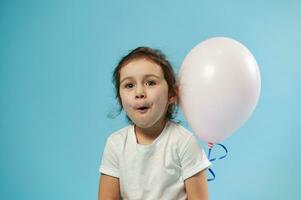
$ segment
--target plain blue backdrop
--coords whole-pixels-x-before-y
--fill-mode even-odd
[[[243,1],[189,0],[185,1],[159,0],[73,0],[33,1],[1,0],[0,5],[0,186],[0,199],[11,200],[17,199],[32,200],[85,200],[97,198],[99,174],[98,170],[106,138],[114,131],[126,125],[123,114],[114,119],[107,118],[108,113],[117,109],[111,78],[112,71],[118,60],[130,50],[138,46],[145,45],[161,49],[169,58],[177,72],[185,56],[197,44],[206,39],[217,36],[231,37],[245,44],[256,58],[261,70],[262,88],[258,106],[246,124],[223,143],[228,147],[229,153],[226,159],[215,162],[212,168],[217,176],[215,181],[209,183],[210,200],[234,199],[255,200],[267,200],[300,199],[301,159],[300,145],[301,79],[301,5],[300,1],[256,1]],[[183,125],[189,128],[181,112],[177,118],[183,120]],[[206,145],[200,141],[200,145],[207,151]],[[221,153],[217,149],[213,154],[217,155]]]

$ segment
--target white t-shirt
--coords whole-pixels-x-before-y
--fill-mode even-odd
[[[201,149],[192,133],[180,125],[168,120],[161,134],[149,145],[145,145],[137,144],[133,125],[128,126],[112,134],[107,140],[102,159],[99,171],[104,174],[119,178],[120,188],[120,192],[122,199],[127,200],[183,200],[188,198],[185,189],[184,180],[207,168],[211,165],[206,156],[203,149]]]

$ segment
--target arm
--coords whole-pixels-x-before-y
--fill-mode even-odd
[[[207,180],[205,172],[207,170],[202,170],[202,171],[189,178],[188,177],[185,181],[185,187],[188,199],[189,200],[208,200],[208,191]]]
[[[120,188],[119,182],[119,178],[114,177],[103,174],[101,174],[99,183],[99,187],[98,200],[119,200],[119,195],[120,191],[119,186]]]

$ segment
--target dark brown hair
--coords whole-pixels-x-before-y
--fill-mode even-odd
[[[160,66],[163,72],[164,77],[168,85],[168,92],[169,97],[175,96],[177,97],[178,96],[177,92],[177,88],[175,74],[172,67],[170,63],[166,58],[166,57],[161,51],[157,49],[153,49],[149,47],[139,47],[135,49],[134,49],[128,54],[126,56],[122,57],[115,69],[114,68],[112,80],[115,88],[115,92],[116,98],[117,99],[120,106],[119,113],[121,112],[122,108],[122,104],[120,94],[120,72],[121,68],[130,62],[136,59],[143,59],[143,58],[151,61],[155,63]],[[166,115],[166,118],[170,120],[174,118],[176,114],[177,110],[177,102],[176,102],[169,105]],[[128,116],[127,117],[126,115],[128,122],[132,123],[132,122]]]

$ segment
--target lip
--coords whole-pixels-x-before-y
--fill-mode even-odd
[[[146,113],[150,108],[150,106],[148,105],[137,105],[139,106],[135,107],[135,110],[139,112],[140,113]]]
[[[136,109],[145,108],[149,108],[150,106],[150,104],[145,103],[143,104],[138,104],[135,106],[133,107]]]
[[[147,111],[148,113],[149,108],[150,107],[143,109],[137,109],[137,113],[138,112],[142,114],[146,113]]]

